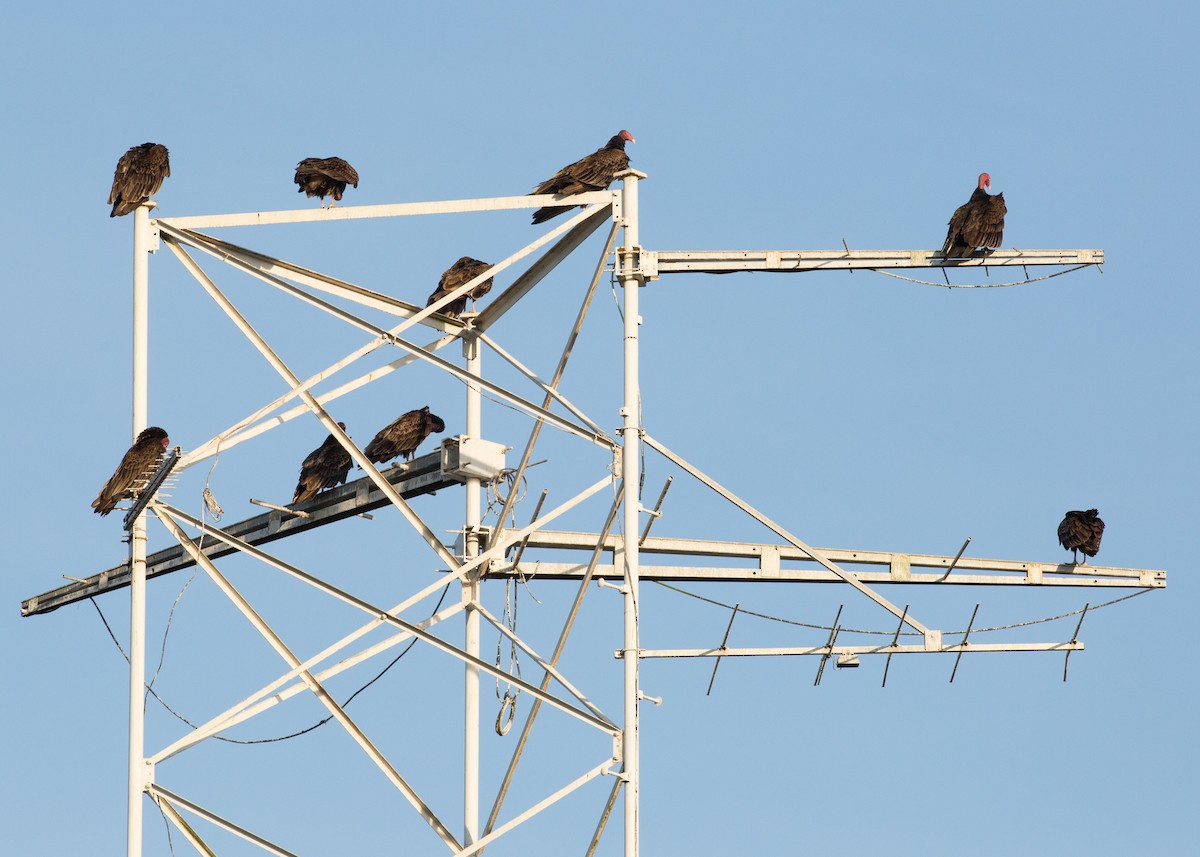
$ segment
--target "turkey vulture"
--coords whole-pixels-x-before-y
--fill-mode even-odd
[[[629,158],[625,151],[625,142],[635,142],[634,138],[626,129],[610,139],[606,145],[595,152],[565,167],[537,187],[533,194],[557,194],[566,195],[607,189],[617,173],[628,167]],[[542,207],[533,213],[532,224],[541,223],[569,210],[571,206]]]
[[[429,296],[426,306],[430,306],[438,300],[462,286],[491,267],[491,264],[464,255],[442,274],[437,289]],[[468,296],[473,302],[491,291],[494,279],[490,277],[476,285],[473,289],[443,307],[439,312],[457,318],[465,309]]]
[[[311,500],[320,491],[344,483],[352,464],[350,453],[342,446],[334,435],[330,434],[324,442],[304,459],[292,503],[293,505]],[[344,423],[338,422],[338,427],[345,430]]]
[[[157,427],[148,427],[140,433],[134,443],[124,455],[118,467],[91,505],[96,513],[104,516],[113,511],[119,501],[134,494],[135,490],[141,487],[145,480],[159,465],[169,444],[168,434],[164,429]]]
[[[297,191],[306,193],[308,198],[320,195],[322,208],[325,208],[325,196],[331,196],[330,207],[334,206],[334,201],[340,201],[348,183],[357,188],[359,177],[355,169],[346,161],[338,157],[327,158],[305,158],[297,164],[294,181],[299,186]]]
[[[1058,538],[1062,546],[1073,551],[1073,563],[1078,564],[1077,551],[1083,552],[1086,558],[1095,556],[1098,552],[1105,525],[1098,515],[1098,510],[1093,508],[1085,511],[1068,511],[1058,528]]]
[[[364,450],[364,454],[374,463],[383,463],[401,454],[406,460],[411,459],[420,443],[432,432],[441,432],[445,430],[445,425],[442,419],[430,412],[429,407],[425,405],[422,409],[409,411],[381,430],[377,434]]]
[[[118,161],[114,174],[113,183],[108,202],[113,206],[109,217],[122,216],[135,210],[161,188],[164,179],[170,175],[168,149],[160,144],[147,142],[130,148]]]
[[[971,256],[977,248],[997,248],[1001,247],[1006,209],[1003,194],[989,195],[984,188],[990,188],[990,176],[986,172],[980,174],[977,187],[967,202],[955,211],[949,223],[949,230],[942,251],[942,256],[946,258],[962,258]]]

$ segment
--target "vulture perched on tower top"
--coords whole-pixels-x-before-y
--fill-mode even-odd
[[[381,430],[365,448],[364,453],[372,462],[381,463],[400,455],[404,456],[406,460],[411,459],[420,443],[432,432],[441,432],[445,430],[445,425],[442,419],[430,412],[429,405],[421,409],[409,411]]]
[[[441,275],[437,289],[429,296],[426,306],[430,306],[438,300],[454,291],[488,270],[492,264],[465,256],[459,259]],[[473,288],[445,306],[439,311],[443,314],[457,318],[465,309],[468,297],[474,302],[486,294],[491,290],[494,278],[489,277],[474,286]]]
[[[297,164],[294,181],[299,186],[297,191],[306,193],[308,198],[315,196],[321,197],[321,207],[325,208],[325,196],[331,196],[330,207],[332,208],[335,201],[340,201],[348,183],[357,188],[359,176],[355,169],[346,161],[338,157],[318,158],[304,158]]]
[[[1073,563],[1077,563],[1077,551],[1083,552],[1086,558],[1095,556],[1098,552],[1105,525],[1098,515],[1098,510],[1093,508],[1085,511],[1068,511],[1058,528],[1058,538],[1062,547],[1073,551]]]
[[[106,483],[92,504],[95,513],[105,516],[113,511],[119,501],[134,494],[159,465],[169,444],[168,434],[164,429],[157,427],[148,427],[140,433],[132,446],[127,450],[113,475]]]
[[[959,258],[970,257],[977,248],[1000,248],[1002,241],[1006,207],[1003,194],[989,195],[984,188],[990,188],[990,176],[986,172],[980,174],[977,187],[967,202],[956,210],[949,222],[949,228],[941,255],[946,258]]]
[[[304,459],[292,503],[293,505],[311,500],[318,492],[345,482],[352,465],[352,459],[349,452],[341,445],[336,437],[331,433],[324,442]],[[345,423],[338,422],[337,426],[345,431]]]
[[[607,189],[617,173],[628,167],[629,158],[624,149],[626,141],[635,142],[634,137],[627,130],[622,130],[612,137],[605,146],[562,169],[535,189],[534,194],[556,194],[567,195]],[[533,213],[532,224],[541,223],[569,210],[572,206],[552,206],[540,208]]]
[[[147,142],[130,148],[119,160],[115,169],[113,183],[108,202],[113,206],[109,217],[123,216],[135,210],[161,188],[164,179],[170,175],[168,148],[160,144]]]

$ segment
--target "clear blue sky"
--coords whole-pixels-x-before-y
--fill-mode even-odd
[[[950,292],[862,273],[666,278],[642,292],[645,427],[813,545],[950,554],[971,534],[973,556],[1058,561],[1055,527],[1064,510],[1097,506],[1108,525],[1098,563],[1168,570],[1169,588],[1088,615],[1066,685],[1060,655],[968,656],[951,686],[952,656],[896,658],[884,690],[878,658],[812,686],[814,659],[723,662],[712,697],[704,697],[711,661],[646,663],[643,732],[644,854],[1189,854],[1195,848],[1197,671],[1188,649],[1197,593],[1191,552],[1197,501],[1196,275],[1184,262],[1199,226],[1190,194],[1196,124],[1195,10],[1182,3],[540,4],[217,4],[24,4],[6,13],[7,47],[0,59],[8,196],[0,217],[6,259],[7,475],[0,642],[9,654],[0,803],[6,854],[124,854],[127,669],[90,603],[22,620],[19,600],[120,562],[120,521],[95,517],[88,505],[128,444],[131,219],[110,219],[105,201],[117,156],[147,139],[170,146],[173,173],[158,196],[161,216],[316,206],[293,192],[291,169],[302,156],[341,154],[362,174],[346,205],[519,194],[627,127],[633,166],[643,171],[642,244],[651,249],[921,248],[940,246],[948,217],[986,169],[1009,203],[1006,247],[1104,248],[1106,267],[1012,289]],[[205,747],[160,766],[159,780],[303,853],[440,853],[437,841],[333,724],[283,745]],[[164,250],[153,258],[151,418],[188,449],[279,392],[279,383]],[[458,255],[497,260],[537,234],[522,215],[223,232],[221,237],[418,302]],[[349,709],[457,831],[461,764],[461,668],[418,647]],[[278,661],[201,574],[178,602],[157,689],[190,719],[204,719],[273,677]],[[433,577],[435,565],[393,513],[350,521],[279,547],[280,554],[388,605]],[[210,480],[231,521],[252,514],[247,497],[289,500],[299,462],[325,432],[307,417],[223,455]],[[1124,594],[1115,590],[884,588],[945,630],[963,629],[977,601],[981,626],[1025,622]],[[508,348],[548,375],[599,249],[595,240],[496,331]],[[363,340],[226,272],[222,283],[299,372],[316,370]],[[360,443],[402,411],[430,403],[455,435],[463,430],[463,386],[422,368],[346,398],[335,411]],[[605,427],[618,425],[620,324],[605,282],[563,389]],[[785,618],[825,625],[842,602],[846,626],[890,630],[894,620],[846,587],[690,587],[708,597]],[[357,620],[246,562],[228,569],[302,653],[317,651]],[[566,667],[604,708],[620,713],[620,600],[605,590],[592,592]],[[643,643],[652,647],[717,645],[728,612],[648,586],[642,603]],[[608,783],[588,789],[488,854],[583,853]],[[604,743],[550,718],[511,810],[602,758]],[[657,534],[769,539],[679,477]],[[595,479],[597,455],[552,437],[532,485],[558,502]],[[548,651],[574,587],[537,580],[520,602],[519,631]],[[300,698],[235,733],[243,739],[288,733],[323,716],[312,698]],[[818,645],[824,636],[739,617],[730,645]],[[151,672],[182,574],[151,584]],[[528,423],[489,403],[484,434],[516,447]],[[484,734],[484,808],[514,738]],[[419,501],[439,532],[462,518],[459,493]],[[184,727],[151,702],[147,743],[162,747]],[[129,632],[126,592],[98,599],[124,645]],[[173,500],[196,511],[208,468],[181,477]],[[170,854],[159,813],[146,805],[146,855]],[[1039,626],[1019,639],[1069,640],[1071,621]],[[648,456],[647,503],[673,468]],[[600,853],[620,854],[619,810]],[[262,853],[216,834],[219,854]],[[374,671],[333,682],[342,699]],[[491,681],[483,682],[485,724],[496,712]],[[485,603],[500,611],[504,584],[489,585]],[[568,524],[596,528],[594,504]]]

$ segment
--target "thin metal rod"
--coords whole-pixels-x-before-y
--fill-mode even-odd
[[[520,541],[512,559],[511,564],[514,568],[518,568],[528,542],[528,537]],[[535,505],[532,515],[530,516],[531,520],[536,520],[540,513],[545,501],[548,497],[549,489],[543,489]],[[513,491],[517,490],[515,481]]]
[[[550,383],[551,389],[556,389],[561,380],[596,291],[620,224],[614,222],[610,229],[591,281],[586,291],[571,331],[568,336]],[[540,420],[536,420],[515,473],[514,484],[519,484],[523,478],[544,423]],[[499,525],[489,539],[489,547],[495,543],[511,510],[516,494],[510,494],[506,499],[499,516]],[[548,408],[552,401],[548,393],[543,400],[543,407]]]
[[[950,679],[950,683],[953,683],[962,655],[966,649],[971,631],[980,605],[977,603],[974,609],[958,651]]]
[[[603,835],[621,789],[624,784],[623,770],[620,775],[616,776],[609,794],[584,857],[594,857],[596,850]]]
[[[297,857],[297,855],[263,838],[209,810],[193,802],[158,785],[152,785],[149,789],[152,795],[172,805],[182,807],[209,822],[241,838],[278,857]]]
[[[972,539],[972,537],[968,536],[951,562],[944,575],[939,580],[939,582],[945,581],[953,571]]]
[[[908,605],[906,604],[892,641],[890,647],[893,649],[897,648],[899,636],[904,625],[904,619],[907,613]],[[893,653],[889,652],[886,662],[881,687],[886,687],[886,682],[890,666],[891,658]]]
[[[463,844],[470,847],[479,837],[480,719],[480,673],[475,665],[468,661],[464,664],[464,773]],[[480,628],[480,569],[476,568],[461,580],[462,600],[466,607],[464,651],[475,660],[479,660],[481,643]],[[481,483],[478,477],[469,477],[465,484],[464,541],[464,558],[468,563],[480,554],[481,496]],[[465,421],[466,434],[473,438],[481,438],[481,388],[476,382],[466,384]],[[482,356],[478,338],[470,328],[463,336],[463,351],[469,373],[477,377],[482,376]]]
[[[691,474],[707,486],[769,528],[860,592],[897,617],[901,617],[915,630],[930,638],[931,632],[926,626],[907,615],[889,601],[862,583],[856,575],[843,569],[831,561],[816,549],[809,546],[724,487],[672,452],[648,435],[643,435],[644,442],[671,461]]]
[[[619,482],[613,495],[614,499],[600,533],[587,568],[581,580],[571,607],[549,662],[551,666],[556,666],[565,648],[602,553],[604,542],[616,519],[623,493]],[[522,755],[540,711],[542,701],[535,699],[515,746],[511,759],[500,786],[485,828],[485,834],[493,829]],[[545,672],[538,688],[545,691],[549,686],[552,677],[549,672]]]
[[[814,682],[814,686],[819,686],[825,665],[833,650],[833,646],[840,629],[839,621],[844,605],[840,605],[830,630],[830,634],[820,661],[819,667]]]
[[[1077,642],[1078,635],[1090,605],[1088,601],[1082,611],[1077,626],[1070,642],[1073,644]],[[1067,650],[1064,660],[1064,666],[1063,681],[1067,682],[1067,674],[1069,663],[1069,658],[1072,650]]]
[[[151,796],[160,810],[198,852],[207,857],[217,857],[216,853],[208,846],[190,824],[185,820],[172,803],[157,793],[151,792]]]
[[[719,648],[721,651],[725,650],[731,629],[735,618],[740,607],[740,603],[737,603],[732,610],[726,630]],[[706,696],[710,695],[720,662],[719,655],[714,663],[714,667],[706,693]]]
[[[639,540],[639,546],[643,545],[648,537],[653,524],[661,515],[661,509],[666,496],[673,482],[673,476],[668,476],[660,493],[653,509],[650,513]]]

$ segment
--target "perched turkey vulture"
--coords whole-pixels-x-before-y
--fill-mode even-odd
[[[438,300],[462,286],[491,267],[491,264],[464,255],[442,274],[437,289],[429,296],[426,306],[430,306]],[[479,283],[471,290],[445,306],[439,311],[443,314],[457,318],[465,309],[468,297],[474,302],[485,295],[491,290],[494,278],[490,277]]]
[[[320,195],[322,208],[325,208],[325,196],[331,196],[330,207],[334,206],[334,201],[340,201],[348,183],[357,188],[359,176],[355,169],[346,161],[338,157],[306,158],[297,164],[294,181],[299,186],[297,191],[306,193],[308,198]]]
[[[1068,511],[1058,528],[1058,538],[1062,546],[1073,551],[1073,563],[1077,564],[1077,551],[1083,552],[1086,557],[1094,557],[1098,552],[1105,526],[1104,522],[1098,517],[1098,510],[1093,508],[1085,511]]]
[[[131,148],[118,160],[108,201],[113,207],[109,217],[122,216],[135,210],[161,188],[164,179],[170,175],[168,148],[160,144],[148,142]]]
[[[977,187],[967,202],[955,211],[949,223],[949,229],[942,251],[942,256],[946,258],[962,258],[971,256],[977,248],[997,248],[1001,247],[1006,209],[1003,193],[989,195],[984,188],[990,188],[990,176],[986,172],[980,174]]]
[[[133,494],[159,465],[169,444],[168,433],[160,427],[148,427],[140,433],[134,443],[124,455],[118,467],[91,505],[96,513],[104,516],[113,511],[119,501]]]
[[[441,432],[445,430],[445,425],[442,419],[430,412],[428,405],[421,409],[409,411],[381,430],[377,434],[364,450],[364,454],[374,463],[382,463],[402,454],[407,460],[412,458],[419,444],[432,432]]]
[[[563,168],[552,177],[535,188],[534,194],[556,194],[567,195],[607,189],[617,173],[628,167],[629,158],[625,151],[625,142],[635,142],[634,138],[626,129],[610,139],[606,145],[595,152]],[[532,224],[541,223],[569,210],[572,206],[542,207],[533,213]]]
[[[324,442],[304,459],[292,503],[293,505],[311,500],[318,492],[345,482],[348,473],[352,465],[352,458],[334,435],[330,434]],[[337,426],[345,431],[345,423],[338,422]]]

